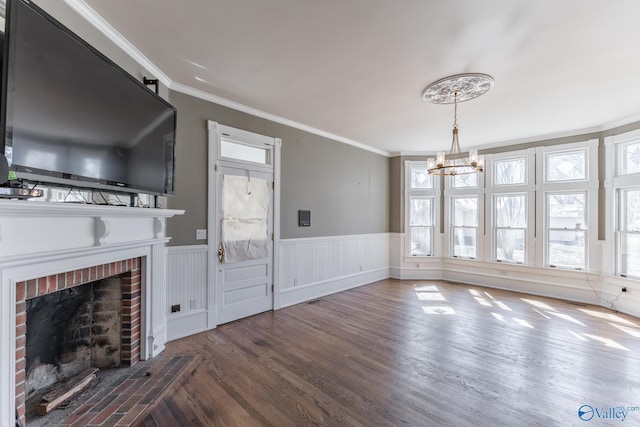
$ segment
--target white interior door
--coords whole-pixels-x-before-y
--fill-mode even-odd
[[[215,219],[209,228],[215,228],[215,246],[209,245],[215,271],[214,291],[218,325],[273,309],[274,257],[274,139],[264,136],[224,126],[217,125],[216,161],[214,167],[215,205],[214,211]]]

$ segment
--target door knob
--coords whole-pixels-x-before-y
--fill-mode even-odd
[[[223,262],[224,256],[224,252],[225,254],[224,248],[222,243],[220,243],[219,246],[218,250],[218,254],[219,262]]]

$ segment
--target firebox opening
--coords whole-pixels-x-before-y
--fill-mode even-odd
[[[78,374],[91,367],[103,369],[119,367],[121,363],[122,276],[116,276],[33,298],[26,301],[26,395],[27,399],[43,389]]]

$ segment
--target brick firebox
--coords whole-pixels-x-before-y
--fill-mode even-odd
[[[142,282],[141,271],[142,261],[140,257],[124,260],[90,267],[50,276],[42,277],[16,283],[16,354],[15,359],[16,407],[23,423],[25,422],[26,376],[26,325],[27,321],[26,300],[114,276],[122,276],[122,304],[121,345],[122,365],[132,365],[140,360]]]

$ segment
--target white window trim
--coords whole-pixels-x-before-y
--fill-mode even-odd
[[[598,256],[598,201],[598,139],[593,139],[587,141],[537,148],[536,177],[536,240],[542,244],[536,244],[536,257],[538,266],[549,267],[548,258],[548,240],[546,206],[547,194],[556,193],[567,193],[584,191],[586,195],[586,230],[585,267],[584,271],[597,272],[602,271],[601,257]],[[553,152],[573,151],[587,148],[586,180],[574,180],[562,182],[545,182],[546,154]]]
[[[485,155],[485,159],[487,182],[486,190],[488,202],[485,211],[485,216],[490,233],[486,240],[485,254],[487,254],[487,260],[498,262],[496,255],[496,242],[494,196],[502,194],[526,194],[527,203],[526,214],[527,228],[525,234],[526,245],[524,265],[536,265],[535,213],[536,181],[535,159],[536,151],[535,147],[524,150],[513,151],[489,155]],[[494,162],[525,157],[526,171],[524,184],[494,185]],[[507,261],[499,261],[506,263],[512,264]]]
[[[621,146],[626,143],[640,141],[640,129],[612,136],[605,137],[605,199],[606,206],[610,208],[605,216],[605,231],[607,238],[604,245],[603,264],[603,273],[613,275],[620,276],[622,272],[621,259],[621,234],[619,230],[620,206],[619,194],[621,190],[640,187],[640,173],[620,175],[619,159]]]
[[[410,174],[412,166],[426,166],[428,161],[417,161],[405,160],[404,165],[405,176],[404,181],[404,234],[403,257],[405,262],[421,262],[425,260],[439,258],[442,253],[442,240],[440,230],[440,201],[441,197],[440,182],[440,177],[436,176],[432,176],[433,188],[427,189],[411,189],[410,182],[411,177]],[[410,207],[409,205],[411,197],[433,197],[432,210],[433,227],[432,238],[432,254],[428,256],[411,255],[410,214]]]
[[[486,243],[485,228],[485,207],[485,202],[484,173],[480,173],[478,177],[478,187],[455,188],[451,187],[451,178],[447,177],[445,180],[446,187],[445,192],[445,213],[444,211],[445,220],[443,250],[443,257],[454,259],[473,260],[485,261],[485,247]],[[476,255],[474,258],[454,257],[453,252],[453,199],[456,197],[463,197],[466,196],[477,196],[478,202],[477,208],[478,212],[476,235]]]

